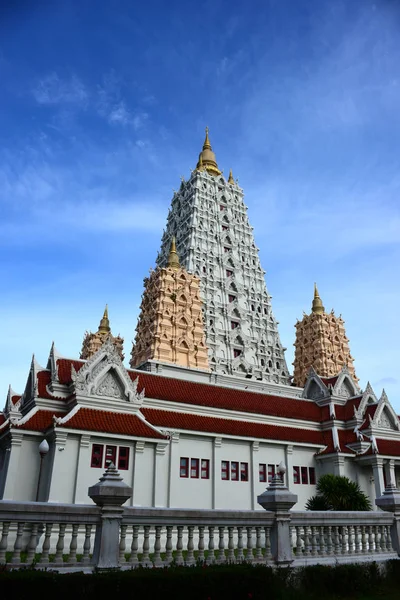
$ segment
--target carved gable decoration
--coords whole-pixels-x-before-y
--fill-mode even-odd
[[[374,404],[378,402],[374,392],[369,382],[368,382],[364,392],[363,393],[361,401],[359,405],[358,410],[355,410],[355,416],[359,421],[364,417],[365,411],[368,405]]]
[[[137,391],[138,379],[132,381],[123,364],[114,345],[109,338],[97,353],[93,355],[87,362],[77,373],[72,366],[72,380],[76,395],[83,397],[89,397],[108,398],[111,400],[121,400],[133,403],[139,406],[142,404],[144,396],[144,389],[139,395]]]
[[[370,418],[371,427],[375,427],[383,429],[393,430],[398,431],[400,430],[400,421],[390,403],[384,390],[378,404],[378,406],[375,412],[373,419]]]
[[[356,396],[359,392],[359,388],[346,367],[343,367],[335,384],[332,391],[332,395],[335,396],[346,399]]]
[[[315,400],[321,400],[327,398],[329,395],[329,390],[325,385],[312,367],[311,366],[309,373],[307,381],[304,388],[302,396],[305,398]]]

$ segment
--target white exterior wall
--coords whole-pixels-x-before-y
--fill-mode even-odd
[[[170,445],[175,459],[171,462],[170,483],[171,487],[169,507],[175,508],[179,507],[209,509],[213,508],[213,480],[214,476],[213,457],[213,438],[205,438],[185,435],[181,434],[177,443]],[[190,470],[190,458],[207,459],[210,461],[210,466],[209,479],[193,478],[180,478],[180,457],[189,457],[189,472]]]
[[[154,444],[140,442],[136,442],[133,470],[133,495],[131,501],[131,505],[138,506],[149,507],[153,505],[154,495],[154,472],[155,450]],[[124,476],[124,480],[127,481]]]
[[[24,437],[18,455],[18,460],[13,464],[18,466],[14,476],[13,494],[12,499],[18,501],[34,501],[36,498],[36,494],[39,474],[40,458],[38,447],[43,438],[29,437]],[[14,449],[13,447],[11,451],[10,464],[14,461],[12,454]],[[4,500],[12,498],[5,494]],[[11,479],[7,476],[7,483]]]

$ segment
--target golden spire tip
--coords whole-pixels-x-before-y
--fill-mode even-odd
[[[234,184],[235,182],[233,178],[232,169],[230,169],[228,180],[229,185],[230,184]]]
[[[108,333],[111,331],[108,314],[108,304],[106,304],[105,307],[102,319],[101,319],[98,332],[101,333]]]
[[[314,282],[314,298],[312,304],[312,312],[316,314],[322,314],[325,312],[325,308],[319,295],[319,294],[316,282]]]
[[[179,257],[176,250],[176,240],[175,236],[173,236],[171,242],[170,250],[168,260],[167,266],[172,269],[177,270],[180,268]]]

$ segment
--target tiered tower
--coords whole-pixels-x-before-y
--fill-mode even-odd
[[[130,365],[135,368],[152,359],[163,362],[173,363],[186,367],[209,369],[208,358],[204,331],[199,278],[190,274],[180,266],[174,238],[173,237],[166,268],[158,268],[145,279],[145,290],[143,294],[135,344],[132,349]]]
[[[349,347],[349,341],[346,336],[343,318],[335,316],[334,312],[326,313],[316,285],[315,286],[311,315],[304,315],[302,320],[296,323],[296,332],[294,370],[294,384],[301,387],[305,384],[310,367],[313,367],[320,377],[328,377],[337,375],[345,364],[352,376],[357,382],[353,361]]]
[[[196,167],[188,181],[182,181],[179,191],[174,194],[157,262],[159,268],[167,265],[171,240],[175,236],[182,265],[201,279],[201,293],[204,304],[205,329],[211,369],[221,373],[238,374],[288,385],[290,379],[276,322],[272,312],[271,304],[253,235],[253,229],[249,223],[243,192],[230,172],[228,180],[222,175],[211,147],[207,128],[205,141]]]
[[[96,333],[86,332],[84,338],[80,358],[86,360],[88,359],[99,350],[106,340],[106,339],[110,338],[116,348],[121,360],[124,360],[123,347],[123,339],[119,336],[114,337],[111,332],[110,324],[108,314],[108,308],[106,304],[103,316],[100,322],[99,328]]]

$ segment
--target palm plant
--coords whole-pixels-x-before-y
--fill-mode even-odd
[[[309,499],[306,504],[306,510],[324,510],[347,511],[367,511],[372,509],[371,503],[368,497],[360,488],[359,484],[344,476],[339,476],[331,474],[326,474],[319,478],[316,489],[317,494]]]

